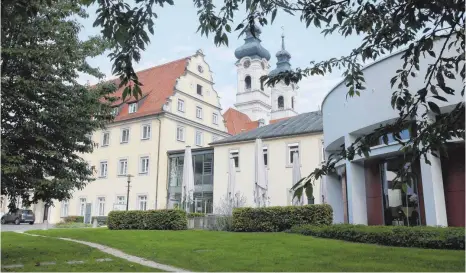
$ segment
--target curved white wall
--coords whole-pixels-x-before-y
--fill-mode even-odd
[[[403,52],[399,52],[367,67],[363,70],[367,89],[362,92],[360,97],[356,96],[351,98],[345,99],[348,89],[342,82],[329,92],[322,105],[325,147],[333,149],[338,145],[343,143],[342,137],[373,125],[377,125],[393,119],[398,116],[398,112],[392,109],[390,103],[393,90],[390,85],[391,78],[396,75],[396,70],[402,68],[403,62],[401,58]],[[410,88],[413,94],[424,86],[424,80],[428,65],[434,63],[435,59],[426,54],[425,60],[421,54],[420,65],[420,71],[417,72],[416,78],[410,78],[409,82]],[[444,102],[433,99],[440,107],[458,103],[463,99],[460,92],[464,87],[462,82],[459,78],[455,80],[450,80],[447,84],[456,90],[455,96],[447,95],[443,96],[450,102]],[[438,54],[444,42],[442,41],[434,45],[434,50]],[[454,47],[450,50],[454,51]]]

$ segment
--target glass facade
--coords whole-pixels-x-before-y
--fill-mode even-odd
[[[399,158],[395,158],[393,159],[389,159],[385,162],[381,164],[381,175],[383,195],[383,208],[385,225],[395,225],[416,226],[421,225],[420,212],[418,193],[418,175],[411,171],[409,166],[404,166],[403,160]],[[410,178],[402,181],[395,179],[400,168],[407,168],[411,175]]]
[[[206,150],[200,151],[192,150],[192,157],[193,164],[195,189],[194,194],[194,202],[190,208],[190,212],[213,213],[213,150]],[[181,195],[184,161],[184,154],[173,154],[169,156],[169,168],[168,207],[171,208],[181,205]]]

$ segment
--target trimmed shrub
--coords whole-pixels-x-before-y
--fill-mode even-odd
[[[94,219],[97,219],[97,222],[99,226],[107,225],[108,217],[109,216],[93,216],[91,219],[91,225],[94,221]]]
[[[201,217],[205,217],[206,214],[204,213],[195,212],[191,213],[188,213],[187,216],[189,218]]]
[[[410,247],[437,249],[465,249],[465,228],[449,227],[444,228],[440,227],[425,227],[389,226],[372,226],[341,224],[328,226],[316,226],[306,225],[293,227],[289,232],[294,233],[325,238],[338,239],[352,242],[378,244],[387,246]]]
[[[330,225],[332,222],[333,212],[331,206],[326,204],[318,205],[292,206],[280,207],[250,208],[234,208],[232,224],[233,231],[242,232],[274,232],[289,230],[292,226],[308,224],[313,225]]]
[[[63,218],[64,223],[83,223],[84,221],[84,216],[68,216]]]
[[[187,229],[187,216],[185,211],[174,209],[168,210],[159,210],[137,211],[111,211],[108,216],[108,229],[136,229],[159,230],[183,230]]]

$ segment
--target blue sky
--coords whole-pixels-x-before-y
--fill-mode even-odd
[[[196,32],[198,25],[197,11],[192,2],[188,0],[176,1],[174,6],[169,6],[154,9],[158,16],[155,22],[155,33],[151,37],[151,42],[142,55],[141,62],[135,65],[136,71],[140,70],[194,54],[198,49],[202,49],[214,75],[215,88],[221,97],[221,105],[224,110],[234,105],[236,92],[236,71],[234,50],[244,43],[243,38],[238,38],[238,32],[232,33],[229,37],[229,46],[216,47],[211,36],[205,37]],[[282,25],[285,30],[285,40],[286,48],[292,56],[291,63],[293,68],[308,66],[310,60],[319,61],[334,57],[345,55],[360,42],[360,38],[356,37],[345,38],[337,34],[325,37],[321,34],[319,29],[313,28],[306,29],[304,24],[300,22],[299,17],[279,12],[273,24],[262,28],[261,40],[264,47],[269,50],[272,56],[270,62],[272,70],[276,65],[276,52],[281,48],[281,41]],[[301,113],[318,109],[324,96],[341,78],[341,73],[337,71],[329,75],[308,77],[301,82],[297,102],[297,110]],[[88,8],[89,18],[79,20],[83,27],[80,35],[81,39],[98,34],[101,29],[92,27],[95,17],[95,7]],[[111,79],[111,61],[105,54],[89,61],[93,65],[97,67]],[[79,81],[84,82],[96,83],[97,79],[82,76]],[[239,12],[234,27],[244,18],[244,12]]]

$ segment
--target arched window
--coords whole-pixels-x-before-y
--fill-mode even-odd
[[[245,79],[245,88],[247,89],[251,89],[251,78],[250,76],[246,76]]]
[[[293,96],[291,99],[291,104],[293,110],[294,108],[295,100]]]
[[[279,109],[283,109],[284,107],[284,100],[283,96],[279,96],[278,99],[278,107]]]

